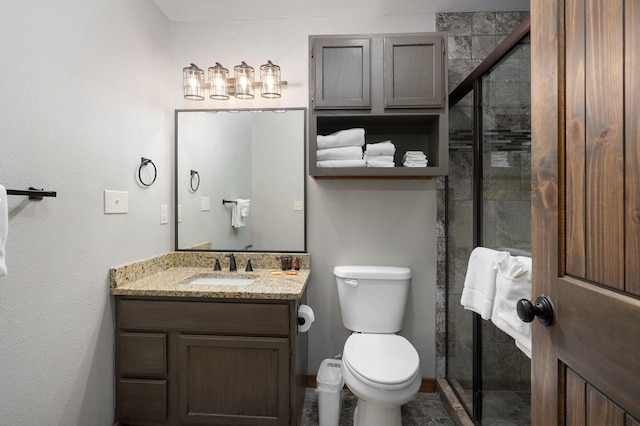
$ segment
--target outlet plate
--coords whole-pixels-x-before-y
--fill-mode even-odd
[[[210,198],[208,197],[201,197],[201,211],[209,211],[210,209]]]
[[[128,192],[124,191],[104,190],[104,214],[128,214]]]
[[[295,211],[303,211],[304,209],[304,201],[293,201],[293,208],[291,208]]]
[[[177,222],[180,223],[182,222],[182,207],[183,206],[179,205],[177,207]]]
[[[160,224],[167,224],[168,222],[168,206],[166,205],[161,205]]]

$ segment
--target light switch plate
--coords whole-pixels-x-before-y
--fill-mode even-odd
[[[303,211],[304,209],[304,202],[302,201],[293,201],[293,210],[296,211]]]
[[[201,211],[209,211],[210,209],[210,198],[208,197],[201,197]]]
[[[177,207],[177,222],[180,223],[182,222],[182,207],[183,206],[179,205]]]
[[[124,214],[128,213],[128,192],[124,191],[104,190],[104,214]]]

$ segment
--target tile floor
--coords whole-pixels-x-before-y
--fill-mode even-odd
[[[402,425],[405,426],[455,426],[455,424],[446,411],[441,401],[438,393],[418,393],[414,399],[402,407]],[[319,424],[318,415],[318,401],[315,389],[307,388],[305,401],[303,411],[301,426],[316,426]],[[343,400],[342,411],[340,419],[340,426],[353,426],[353,413],[358,399],[346,388],[342,390]]]

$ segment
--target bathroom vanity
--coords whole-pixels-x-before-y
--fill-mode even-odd
[[[229,425],[299,425],[304,398],[307,363],[307,334],[297,332],[297,308],[304,299],[309,270],[300,270],[296,276],[281,275],[273,277],[268,269],[256,270],[254,282],[247,286],[221,285],[185,285],[188,277],[206,273],[211,268],[172,266],[139,279],[122,279],[114,284],[117,268],[112,269],[112,293],[115,297],[116,327],[116,419],[123,425],[151,424],[174,425],[192,424]],[[205,256],[201,253],[178,253],[182,258]]]

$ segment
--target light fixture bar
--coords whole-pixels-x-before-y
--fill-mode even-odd
[[[229,71],[218,62],[212,67],[208,67],[208,81],[205,81],[203,70],[193,63],[188,67],[183,68],[183,91],[185,100],[204,101],[206,89],[209,93],[209,98],[216,100],[227,100],[233,97],[240,99],[254,99],[255,88],[261,91],[261,97],[272,99],[281,97],[280,87],[287,85],[287,81],[280,80],[280,67],[269,61],[260,67],[260,81],[254,81],[254,68],[250,66],[244,61],[234,67],[234,76],[229,78]]]

